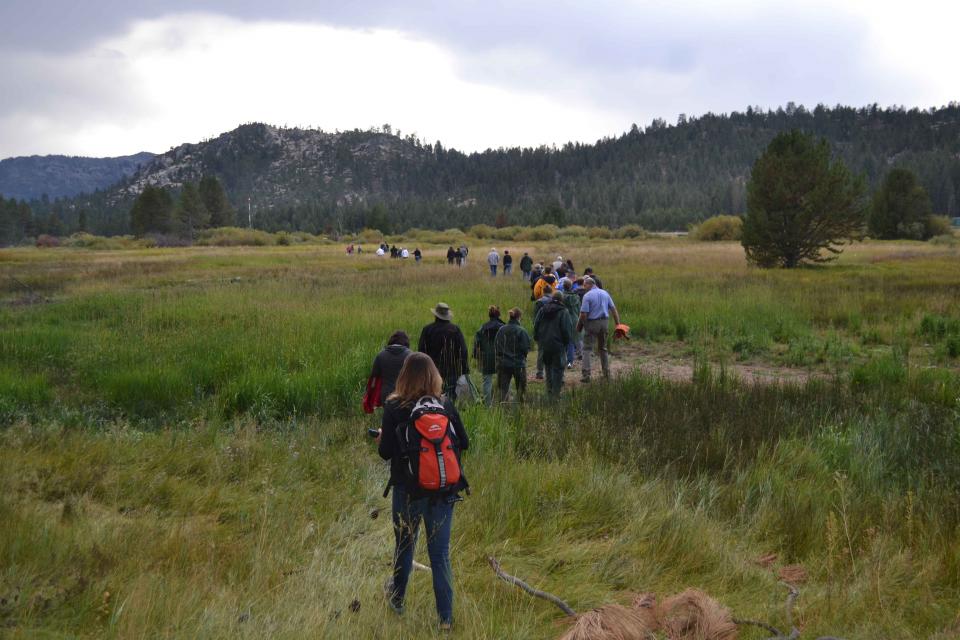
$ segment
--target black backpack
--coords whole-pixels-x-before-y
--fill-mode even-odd
[[[462,489],[468,489],[468,484],[462,470],[459,438],[450,416],[439,399],[428,396],[422,398],[414,405],[409,419],[398,425],[396,433],[401,453],[401,465],[404,477],[403,482],[409,493],[415,497],[437,497],[451,494]],[[389,486],[383,495],[389,493]]]

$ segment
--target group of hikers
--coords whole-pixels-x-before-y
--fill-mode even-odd
[[[441,301],[430,311],[435,318],[421,330],[416,352],[412,351],[408,334],[396,330],[374,359],[364,398],[364,410],[371,414],[376,406],[383,406],[380,430],[370,430],[377,441],[379,455],[390,462],[390,478],[383,496],[392,490],[392,512],[395,548],[392,577],[385,584],[385,595],[392,610],[402,615],[420,522],[424,523],[440,630],[451,630],[453,622],[453,593],[449,546],[454,506],[470,488],[461,466],[460,453],[469,447],[469,436],[454,403],[460,393],[470,392],[470,360],[465,335],[453,321],[453,310]],[[496,380],[496,399],[505,403],[514,382],[517,402],[523,403],[527,388],[527,358],[533,342],[537,342],[536,379],[546,379],[546,399],[555,400],[562,390],[565,369],[573,369],[576,356],[581,358],[581,381],[590,382],[593,352],[599,353],[603,377],[611,376],[607,347],[610,317],[616,324],[615,335],[627,335],[613,300],[589,267],[578,277],[572,262],[559,256],[550,264],[536,263],[525,252],[519,264],[525,280],[529,281],[534,309],[533,336],[521,325],[522,311],[517,306],[510,309],[505,323],[498,305],[488,307],[488,319],[474,335],[472,355],[482,373],[484,401],[492,405]],[[448,262],[462,265],[467,248],[449,249]],[[492,277],[501,262],[495,248],[487,255]],[[504,251],[504,275],[509,275],[513,257]]]
[[[449,247],[446,254],[447,262],[449,264],[456,264],[456,266],[461,267],[466,265],[467,256],[469,251],[466,245],[461,245],[455,249],[452,245]]]
[[[417,263],[420,263],[422,259],[422,251],[417,247],[412,253],[405,247],[398,248],[394,245],[388,245],[385,243],[381,243],[376,250],[376,256],[381,257],[389,254],[390,258],[401,259],[407,259],[412,255]],[[352,254],[352,244],[347,247],[348,256]]]

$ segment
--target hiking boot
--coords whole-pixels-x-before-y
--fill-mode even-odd
[[[403,604],[396,602],[393,590],[393,577],[391,576],[387,578],[384,584],[384,594],[387,600],[389,607],[399,616],[403,614]]]
[[[439,625],[439,631],[444,632],[451,632],[452,630],[452,622],[440,622]]]
[[[573,368],[573,364],[572,363],[568,363],[567,365],[567,369],[569,370]]]

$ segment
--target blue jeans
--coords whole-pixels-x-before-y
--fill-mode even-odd
[[[395,537],[395,548],[392,602],[396,607],[402,607],[409,578],[412,568],[420,521],[423,520],[427,538],[428,555],[430,561],[437,612],[441,623],[453,623],[453,600],[452,573],[449,555],[449,546],[454,504],[445,498],[435,499],[428,498],[410,499],[406,487],[394,485],[392,489],[392,512]]]
[[[506,275],[510,275],[512,271],[512,264],[508,264],[510,265],[504,265],[503,274]]]
[[[497,274],[497,265],[495,265],[491,264],[490,266],[489,264],[491,275],[492,276],[496,276]]]

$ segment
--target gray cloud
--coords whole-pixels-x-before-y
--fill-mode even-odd
[[[237,0],[100,0],[83,4],[70,0],[5,0],[0,6],[0,74],[18,90],[0,95],[0,120],[40,105],[66,102],[80,114],[89,103],[110,103],[109,112],[121,113],[135,98],[124,95],[122,81],[107,82],[104,78],[122,79],[122,62],[102,63],[100,72],[86,78],[71,78],[30,62],[87,50],[108,37],[122,34],[134,21],[183,12],[208,12],[250,21],[309,21],[342,27],[394,29],[443,46],[455,54],[461,77],[475,82],[546,95],[554,99],[623,113],[624,126],[659,116],[740,109],[749,104],[775,106],[791,100],[807,104],[844,102],[853,104],[898,101],[918,88],[909,77],[871,69],[863,18],[823,4],[767,3],[725,9],[711,4],[672,4],[601,1],[578,3],[560,0],[461,2],[424,0],[402,3],[378,0],[318,3],[305,0]]]

